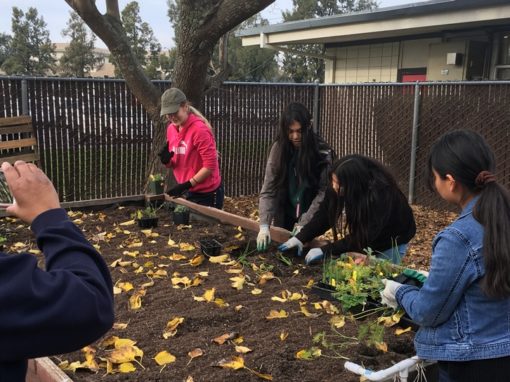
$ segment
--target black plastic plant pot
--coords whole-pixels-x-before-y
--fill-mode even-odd
[[[163,181],[152,181],[148,183],[149,192],[150,194],[154,194],[156,195],[163,194],[164,192],[164,185]]]
[[[174,224],[178,225],[182,224],[187,225],[189,224],[190,216],[190,212],[188,211],[183,211],[181,212],[177,211],[176,213],[175,209],[172,213],[173,219]]]
[[[218,256],[220,253],[222,246],[216,239],[204,239],[199,241],[200,247],[203,254],[210,257]]]
[[[158,223],[158,218],[156,217],[152,218],[148,217],[143,217],[145,218],[138,219],[138,224],[140,228],[145,228],[145,229],[149,228],[153,228],[157,227]]]

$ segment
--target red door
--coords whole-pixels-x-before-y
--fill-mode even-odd
[[[426,74],[403,74],[402,77],[402,82],[414,82],[418,81],[422,82],[426,81]]]

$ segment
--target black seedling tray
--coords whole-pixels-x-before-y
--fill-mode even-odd
[[[217,256],[219,255],[223,244],[219,243],[216,239],[204,239],[199,241],[200,247],[203,254],[210,257]]]
[[[141,228],[145,228],[145,229],[149,228],[153,228],[157,227],[158,223],[158,218],[156,217],[154,218],[142,218],[137,220],[138,222],[138,226]]]

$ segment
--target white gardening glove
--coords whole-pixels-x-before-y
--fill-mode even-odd
[[[266,251],[271,241],[269,226],[265,224],[261,224],[263,225],[260,225],[259,232],[257,236],[257,250],[260,252]]]
[[[295,237],[292,237],[287,241],[279,246],[278,250],[283,252],[295,247],[297,247],[297,256],[302,256],[303,248],[303,244],[300,240]]]
[[[305,262],[308,266],[309,265],[322,259],[324,255],[323,250],[322,252],[321,248],[312,248],[307,254],[305,257]]]
[[[291,233],[291,236],[295,236],[300,232],[303,227],[299,225],[296,224],[293,229]]]
[[[398,289],[402,284],[391,280],[383,279],[382,281],[385,286],[384,291],[380,292],[381,298],[381,303],[395,309],[399,306],[396,300],[396,293]]]

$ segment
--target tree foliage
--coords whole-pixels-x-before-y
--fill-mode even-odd
[[[42,17],[39,17],[37,9],[32,7],[25,13],[17,7],[13,7],[12,12],[12,38],[9,45],[10,54],[4,62],[2,68],[7,74],[30,75],[45,75],[54,71],[55,60],[53,56],[54,48],[49,36],[49,32]]]
[[[323,44],[305,44],[291,47],[292,53],[284,52],[283,59],[283,69],[287,77],[291,80],[297,82],[313,82],[317,80],[322,82],[324,79],[324,60],[310,55],[323,55],[325,50]],[[287,22],[335,15],[377,8],[377,1],[373,0],[293,0],[293,6],[292,10],[282,12],[283,21]]]
[[[140,14],[140,9],[137,1],[130,1],[121,12],[121,20],[131,48],[138,62],[143,68],[146,74],[150,78],[160,78],[160,73],[158,69],[160,65],[161,44],[157,40],[154,34],[153,30],[147,22],[142,21]],[[116,67],[116,76],[121,76],[120,72]]]
[[[74,12],[70,12],[70,17],[67,23],[67,27],[62,31],[62,35],[68,37],[72,40],[69,45],[65,50],[59,61],[61,74],[68,76],[83,77],[91,71],[101,66],[104,61],[104,57],[95,52],[95,45],[96,36],[88,32],[88,29],[82,19]]]
[[[243,48],[241,38],[234,35],[237,30],[255,27],[268,24],[268,20],[262,19],[260,15],[256,15],[245,21],[232,31],[228,33],[227,52],[227,58],[228,62],[231,66],[231,71],[227,80],[238,81],[248,81],[252,82],[271,81],[278,77],[277,52],[266,49],[262,50],[258,47],[252,46]],[[217,48],[212,61],[213,72],[217,73],[222,64],[219,55],[219,46]]]
[[[10,54],[11,36],[5,33],[0,33],[0,68],[2,65],[9,56]]]

